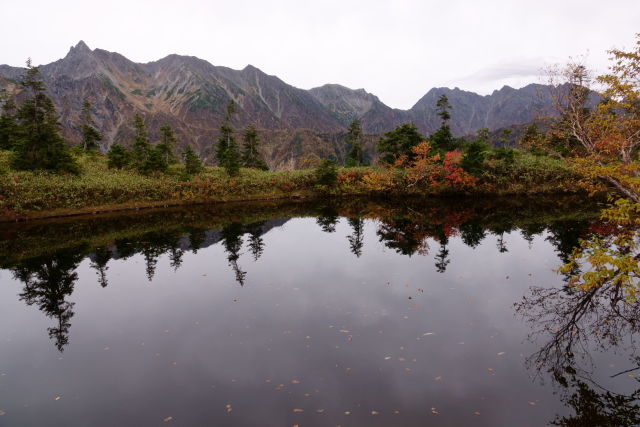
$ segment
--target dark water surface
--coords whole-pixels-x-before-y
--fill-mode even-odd
[[[435,201],[409,204],[356,201],[331,205],[309,204],[214,206],[0,226],[0,426],[411,426],[440,425],[535,426],[595,411],[606,415],[611,391],[627,398],[613,406],[634,408],[637,371],[611,376],[638,365],[630,335],[619,329],[620,346],[603,345],[573,324],[568,329],[569,340],[583,338],[579,349],[564,350],[567,344],[554,331],[563,328],[572,308],[562,275],[554,273],[579,240],[601,231],[595,206],[567,199],[530,202],[513,200],[489,202]],[[559,368],[565,377],[552,374]]]

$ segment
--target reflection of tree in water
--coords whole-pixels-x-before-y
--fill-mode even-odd
[[[254,261],[257,261],[262,255],[264,251],[264,240],[262,239],[263,229],[266,221],[261,221],[259,222],[253,223],[246,226],[246,231],[249,235],[248,242],[249,249],[253,257]]]
[[[90,266],[96,270],[98,277],[98,282],[103,288],[107,286],[108,282],[106,274],[108,267],[107,265],[112,256],[110,250],[107,248],[96,248],[93,254],[92,261]]]
[[[536,235],[540,235],[546,230],[546,225],[542,223],[527,223],[520,227],[520,233],[523,238],[528,242],[529,249],[531,249],[533,245],[533,240]]]
[[[612,377],[640,370],[640,361],[635,354],[635,341],[640,330],[640,304],[627,302],[624,290],[619,286],[609,284],[587,290],[534,287],[516,306],[517,311],[533,329],[530,338],[533,342],[543,340],[543,345],[526,362],[539,373],[546,371],[551,372],[553,381],[563,388],[562,399],[576,413],[569,417],[556,417],[552,424],[571,426],[630,426],[640,424],[640,388],[631,393],[623,394],[609,390],[593,379],[593,368],[583,366],[592,360],[590,353],[594,351],[612,351],[628,353],[631,366]]]
[[[262,237],[265,231],[265,221],[261,221],[245,225],[238,223],[232,223],[221,230],[222,244],[226,251],[228,261],[234,272],[236,280],[242,287],[244,285],[247,272],[242,270],[238,263],[240,257],[243,244],[243,236],[248,233],[248,247],[255,262],[260,258],[264,251],[264,241]]]
[[[384,243],[388,248],[393,249],[398,253],[404,255],[411,256],[417,253],[423,255],[428,253],[429,248],[427,240],[428,234],[424,227],[424,223],[412,219],[407,216],[396,216],[394,217],[382,220],[376,232],[379,238],[379,241]]]
[[[351,235],[347,237],[349,242],[350,250],[356,257],[360,257],[362,254],[364,235],[364,218],[348,218],[347,220],[351,227],[353,231]]]
[[[241,269],[238,263],[241,253],[240,253],[243,243],[242,237],[245,233],[245,230],[242,224],[238,223],[233,223],[221,229],[222,243],[227,253],[227,259],[235,274],[236,281],[242,286],[244,285],[244,281],[247,273]]]
[[[60,250],[52,254],[25,260],[12,269],[15,278],[24,282],[24,288],[19,298],[29,305],[35,305],[49,317],[55,319],[57,325],[47,329],[50,338],[54,339],[56,347],[61,353],[69,341],[69,329],[71,325],[70,320],[74,314],[73,309],[74,303],[65,300],[72,294],[78,276],[75,270],[84,257],[86,248],[85,247]]]
[[[339,220],[339,216],[336,210],[332,207],[324,207],[316,219],[317,224],[321,227],[322,231],[328,233],[332,233],[336,231],[336,226]]]
[[[447,267],[451,260],[447,258],[449,254],[449,250],[447,248],[448,238],[444,237],[440,242],[440,248],[438,253],[435,258],[436,262],[435,264],[437,272],[441,273],[445,272]]]
[[[478,247],[482,241],[486,236],[485,228],[478,219],[473,219],[459,226],[460,236],[462,241],[468,246],[472,248]]]
[[[564,397],[565,404],[573,408],[575,414],[570,416],[558,416],[549,424],[558,426],[593,427],[609,426],[613,427],[624,426],[635,426],[640,424],[640,389],[626,395],[616,393],[596,387],[581,379],[573,372],[569,370],[560,382],[565,389],[572,389],[573,393],[569,396]]]

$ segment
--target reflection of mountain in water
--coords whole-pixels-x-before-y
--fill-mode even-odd
[[[204,239],[201,241],[196,240],[192,241],[191,235],[187,233],[180,236],[176,243],[176,247],[184,252],[204,249],[217,244],[223,240],[222,230],[208,230],[203,232]],[[291,218],[282,218],[280,219],[275,219],[262,222],[259,230],[261,235],[268,233],[271,229],[283,226]],[[113,260],[126,259],[131,255],[123,256],[118,249],[118,246],[114,245],[106,249],[109,254],[109,258]],[[93,252],[88,255],[89,259],[94,262],[102,261],[98,253]]]
[[[7,228],[9,239],[0,240],[0,267],[10,270],[25,286],[20,297],[28,304],[36,305],[49,317],[55,319],[57,326],[48,330],[61,351],[67,343],[73,304],[66,301],[74,289],[79,264],[87,257],[101,287],[108,287],[110,260],[124,260],[135,255],[143,256],[147,278],[153,280],[160,256],[167,255],[171,266],[176,270],[181,267],[184,254],[201,250],[219,244],[224,249],[228,263],[238,284],[244,285],[248,275],[242,265],[259,259],[265,251],[264,234],[290,221],[283,212],[301,216],[315,216],[319,229],[333,235],[342,216],[351,230],[344,243],[357,258],[364,254],[365,219],[375,219],[377,237],[382,244],[404,256],[429,255],[432,245],[436,271],[444,274],[452,260],[448,244],[455,237],[474,249],[489,235],[497,236],[499,252],[508,251],[502,236],[517,230],[531,243],[535,235],[547,234],[547,240],[555,246],[561,260],[565,260],[579,239],[589,236],[593,214],[577,215],[575,210],[566,218],[567,207],[565,203],[526,210],[482,205],[475,206],[437,203],[428,205],[357,203],[344,207],[338,204],[301,207],[297,205],[283,211],[276,208],[261,216],[243,211],[246,216],[194,210],[152,212],[147,216],[108,217],[103,221],[93,218],[84,223],[63,223],[60,227],[35,225],[30,233]]]

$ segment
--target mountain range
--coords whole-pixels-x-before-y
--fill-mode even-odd
[[[250,65],[241,70],[213,65],[199,58],[172,54],[157,61],[141,64],[129,60],[121,54],[100,49],[91,49],[81,40],[63,59],[39,67],[49,94],[60,114],[63,134],[71,142],[78,143],[81,135],[76,128],[84,99],[91,103],[93,116],[97,126],[104,136],[102,149],[106,150],[115,140],[127,144],[133,136],[133,116],[137,113],[143,115],[152,139],[158,137],[160,125],[167,124],[173,127],[182,145],[191,144],[207,161],[212,162],[215,142],[228,100],[233,100],[237,108],[232,123],[239,133],[247,124],[253,123],[260,131],[263,153],[270,168],[295,168],[324,157],[343,158],[345,154],[344,139],[348,123],[354,118],[360,118],[365,136],[365,147],[368,157],[375,158],[375,142],[384,133],[403,123],[412,122],[427,136],[440,126],[435,103],[442,94],[446,95],[452,107],[450,126],[455,136],[469,135],[484,127],[494,129],[525,124],[542,115],[552,113],[552,100],[548,86],[532,84],[517,90],[507,86],[486,96],[454,88],[432,88],[409,110],[394,109],[387,106],[376,96],[362,89],[352,89],[336,84],[329,84],[308,90],[299,89]],[[25,68],[0,65],[0,86],[20,99],[20,78]]]

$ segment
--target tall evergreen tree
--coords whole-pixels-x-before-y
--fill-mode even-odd
[[[58,116],[52,101],[45,93],[45,87],[37,67],[31,65],[30,58],[27,62],[27,70],[23,76],[21,84],[25,90],[27,97],[16,113],[18,123],[15,142],[15,150],[12,160],[12,166],[17,169],[25,170],[42,169],[63,172],[79,173],[79,167],[71,154],[67,143],[59,134],[59,127]]]
[[[199,173],[202,169],[202,164],[200,159],[198,156],[188,144],[184,153],[184,158],[185,170],[187,174],[192,175]]]
[[[216,155],[219,165],[224,167],[226,154],[229,147],[233,144],[235,144],[235,138],[233,134],[233,129],[231,126],[231,121],[232,117],[235,112],[235,104],[231,99],[226,106],[226,113],[220,127],[220,134],[218,138],[218,142],[216,148]]]
[[[99,149],[98,142],[102,140],[102,134],[96,129],[96,125],[91,116],[91,104],[85,99],[81,112],[80,119],[80,129],[82,136],[83,149],[86,151],[93,150]]]
[[[456,138],[453,137],[449,125],[449,121],[451,117],[450,111],[452,108],[446,95],[442,94],[439,98],[436,104],[438,110],[437,114],[441,119],[441,127],[433,134],[429,138],[432,144],[433,150],[444,152],[452,151],[460,147],[460,145]]]
[[[138,113],[134,117],[134,122],[135,134],[132,153],[132,160],[136,168],[140,170],[144,169],[145,164],[150,156],[151,148],[146,128],[142,117]]]
[[[11,149],[14,147],[17,129],[16,118],[16,106],[13,100],[6,96],[6,91],[0,89],[0,104],[2,104],[2,111],[0,114],[0,149]]]
[[[177,142],[177,138],[175,136],[172,128],[168,125],[165,125],[160,128],[161,134],[161,138],[160,142],[156,147],[160,154],[168,165],[175,162],[174,148]]]
[[[244,143],[242,157],[243,166],[250,168],[254,168],[264,170],[268,170],[268,167],[262,158],[258,150],[259,137],[256,129],[252,124],[248,125],[243,134],[243,141]]]
[[[356,118],[350,123],[345,141],[346,145],[351,147],[350,148],[346,159],[345,166],[350,167],[361,166],[365,165],[363,148],[362,143],[362,130],[360,121]]]

